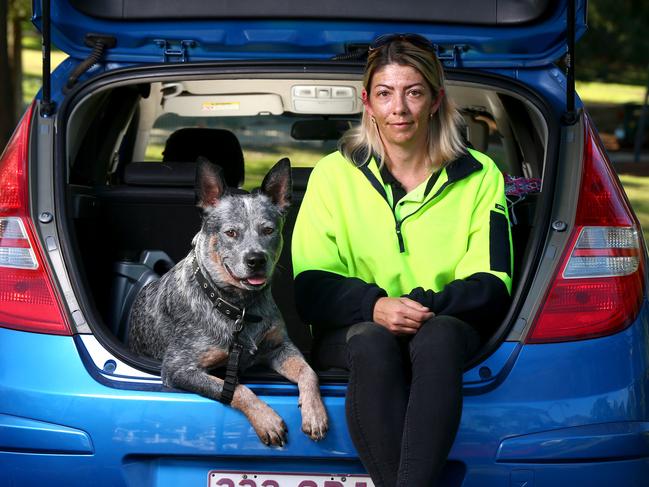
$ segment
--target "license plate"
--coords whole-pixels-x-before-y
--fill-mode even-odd
[[[369,476],[364,475],[326,474],[270,472],[266,473],[256,472],[210,471],[208,475],[208,487],[332,487],[375,487]]]

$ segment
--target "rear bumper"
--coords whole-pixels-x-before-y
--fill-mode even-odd
[[[352,473],[363,473],[345,426],[343,385],[328,385],[322,388],[331,428],[326,439],[316,444],[301,433],[296,387],[288,384],[262,384],[250,386],[284,418],[289,428],[289,444],[283,448],[269,448],[261,444],[243,415],[216,402],[189,393],[109,387],[92,376],[82,361],[74,338],[43,335],[0,329],[0,467],[7,485],[127,485],[148,486],[205,485],[210,469],[234,470]],[[647,305],[638,319],[628,330],[610,337],[563,344],[522,346],[510,368],[506,366],[488,389],[466,393],[462,423],[449,458],[464,466],[447,485],[480,486],[520,485],[565,485],[585,479],[593,485],[631,485],[642,485],[649,474],[648,337]]]
[[[344,397],[331,391],[324,399],[329,415],[343,420],[334,421],[326,439],[316,444],[301,432],[301,419],[297,403],[297,387],[285,384],[268,384],[251,387],[282,416],[289,428],[289,444],[283,448],[268,448],[261,443],[243,415],[231,408],[199,396],[182,392],[118,389],[106,386],[93,378],[83,364],[73,338],[29,333],[0,329],[0,342],[3,352],[0,356],[0,471],[7,472],[16,485],[49,485],[89,485],[103,482],[107,485],[168,485],[159,481],[159,472],[190,471],[200,465],[200,485],[205,483],[209,469],[231,469],[237,465],[269,471],[281,469],[304,471],[296,466],[303,458],[312,460],[309,470],[320,472],[338,471],[346,473],[362,473],[344,423]],[[155,471],[157,480],[150,484],[127,480],[147,478]]]

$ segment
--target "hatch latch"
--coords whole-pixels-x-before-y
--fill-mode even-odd
[[[163,63],[176,62],[184,63],[189,61],[188,49],[196,46],[197,42],[193,40],[170,41],[162,39],[155,39],[154,43],[163,50]]]
[[[434,44],[434,49],[437,56],[440,61],[447,66],[452,67],[461,67],[461,62],[462,54],[470,49],[468,45],[459,45],[445,46]]]

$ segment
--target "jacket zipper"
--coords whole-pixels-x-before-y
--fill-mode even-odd
[[[390,209],[395,221],[395,229],[400,253],[405,253],[405,244],[402,232],[402,225],[406,219],[416,214],[426,205],[430,203],[440,195],[448,186],[457,181],[464,179],[477,170],[481,170],[483,166],[469,154],[461,156],[450,164],[446,166],[448,179],[444,183],[433,196],[425,200],[416,210],[400,220],[398,220],[395,212],[395,208],[390,205],[385,188],[370,169],[367,163],[359,167],[370,183],[383,198]],[[463,166],[459,171],[455,170],[452,176],[449,172],[449,168],[457,161],[463,161]],[[467,166],[467,157],[469,157]]]
[[[405,246],[403,238],[401,231],[401,225],[403,220],[401,221],[396,221],[396,217],[395,215],[396,227],[396,234],[397,236],[400,253],[404,253],[405,251]]]
[[[448,186],[454,182],[454,180],[447,180],[432,197],[427,199],[413,212],[400,220],[397,218],[394,207],[390,205],[385,189],[383,186],[369,168],[367,164],[359,168],[365,175],[371,184],[382,197],[390,209],[390,210],[395,222],[395,230],[398,242],[399,252],[401,253],[405,253],[405,244],[402,232],[402,226],[404,221],[408,218],[416,214],[426,205],[432,201]]]
[[[401,229],[403,222],[410,217],[416,214],[425,206],[431,202],[440,195],[443,190],[451,184],[453,183],[453,181],[447,180],[438,190],[433,196],[423,202],[417,209],[400,220],[398,220],[394,211],[394,207],[392,210],[396,225],[396,233],[398,241],[399,249],[400,253],[405,253],[405,245]]]

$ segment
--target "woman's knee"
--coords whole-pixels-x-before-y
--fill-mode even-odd
[[[420,329],[410,342],[410,346],[411,356],[420,351],[429,356],[433,350],[435,354],[441,355],[448,354],[461,357],[462,361],[467,359],[477,351],[480,345],[480,338],[478,333],[472,326],[461,320],[451,316],[435,316],[422,325]]]
[[[400,350],[398,338],[385,328],[373,322],[366,322],[351,326],[347,334],[347,346],[350,357],[354,362],[365,361],[377,362],[377,359],[384,360],[392,356],[400,356]]]

